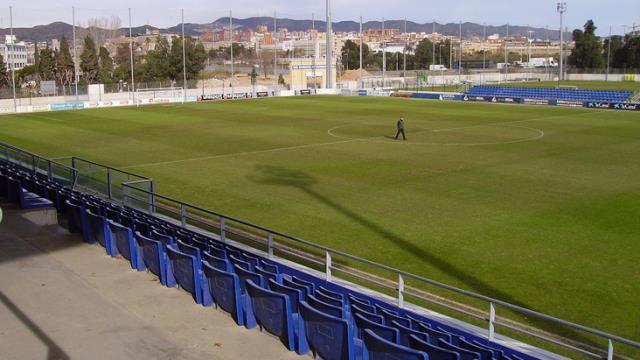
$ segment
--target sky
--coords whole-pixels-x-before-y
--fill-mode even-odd
[[[54,2],[42,0],[9,0],[0,7],[0,28],[9,27],[9,6],[13,4],[13,23],[15,27],[28,27],[57,21],[72,22],[72,6],[76,6],[76,22],[82,24],[93,18],[119,17],[126,26],[128,22],[128,8],[132,7],[133,25],[149,24],[165,28],[180,23],[180,10],[184,8],[185,22],[206,23],[225,16],[232,10],[234,17],[241,18],[256,16],[273,16],[274,10],[279,18],[310,19],[313,12],[317,19],[325,19],[325,0],[235,0],[231,2],[195,0],[156,0],[152,1],[116,0],[58,0]],[[362,15],[364,20],[403,19],[419,22],[430,22],[434,19],[440,23],[461,21],[502,25],[507,23],[526,26],[558,28],[559,22],[555,0],[459,0],[455,1],[437,0],[332,0],[332,9],[334,20],[357,20]],[[606,36],[611,25],[614,33],[622,33],[624,25],[640,24],[640,0],[574,0],[567,2],[568,9],[565,24],[570,30],[581,26],[589,19],[593,19],[599,28],[599,34]]]

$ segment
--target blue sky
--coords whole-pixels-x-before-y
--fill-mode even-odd
[[[1,27],[9,27],[9,5],[14,5],[14,26],[30,26],[57,21],[71,22],[71,7],[76,5],[78,23],[86,22],[89,18],[117,16],[127,23],[127,8],[132,7],[134,24],[150,23],[157,26],[171,26],[180,22],[180,9],[185,8],[185,22],[205,23],[227,14],[231,5],[235,17],[271,16],[275,10],[279,16],[299,19],[310,18],[313,12],[318,19],[324,17],[324,0],[236,0],[232,1],[176,0],[135,1],[117,0],[104,1],[92,0],[59,0],[54,3],[41,0],[8,0],[0,9]],[[442,22],[468,21],[493,25],[511,24],[558,28],[558,19],[555,0],[487,0],[483,1],[471,0],[446,1],[442,0],[331,0],[335,20],[356,20],[361,15],[367,20],[407,18],[419,22],[429,22],[433,19]],[[567,0],[566,25],[571,29],[582,26],[587,19],[593,18],[603,35],[607,33],[610,25],[615,33],[621,33],[624,25],[640,24],[640,2],[636,0]]]

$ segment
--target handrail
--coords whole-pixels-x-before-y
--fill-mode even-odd
[[[636,341],[561,319],[517,305],[470,291],[458,288],[441,282],[401,270],[338,250],[274,230],[233,217],[229,216],[163,195],[156,193],[152,179],[91,161],[76,157],[71,157],[72,160],[76,159],[111,171],[123,173],[139,179],[122,182],[123,201],[126,205],[128,199],[144,202],[149,206],[148,211],[154,212],[158,203],[156,199],[161,199],[175,204],[179,211],[174,214],[181,217],[182,224],[187,225],[188,209],[190,209],[219,218],[220,222],[219,227],[222,241],[225,241],[225,219],[233,222],[266,233],[268,238],[269,255],[274,249],[283,250],[272,241],[274,235],[324,252],[326,256],[325,263],[325,272],[328,280],[331,280],[331,269],[342,271],[331,264],[332,255],[340,256],[350,260],[392,273],[396,275],[398,285],[395,289],[398,293],[398,304],[402,307],[404,295],[413,295],[410,290],[404,290],[404,278],[411,279],[443,289],[489,303],[490,307],[489,316],[485,321],[489,320],[489,339],[494,340],[494,325],[510,328],[500,322],[496,321],[495,310],[496,305],[539,319],[594,335],[607,340],[609,345],[606,351],[608,359],[613,359],[613,341],[636,348],[640,350],[640,342]],[[82,170],[59,163],[47,158],[0,141],[0,147],[4,147],[7,160],[11,161],[8,156],[6,148],[30,156],[32,161],[32,171],[36,171],[35,159],[46,161],[49,166],[49,176],[51,176],[51,165],[54,164],[73,172],[74,177],[73,181],[75,187],[75,180]],[[574,346],[555,340],[541,338],[555,344],[578,352]],[[151,185],[149,190],[132,186],[147,182]],[[146,194],[141,198],[130,194],[130,190]],[[537,336],[532,333],[525,332],[532,336]],[[372,279],[361,279],[371,282]]]
[[[601,337],[607,340],[611,340],[640,349],[640,342],[628,339],[612,334],[551,316],[546,314],[490,297],[459,288],[434,280],[417,275],[366,259],[321,245],[290,235],[239,219],[229,216],[163,195],[132,187],[125,183],[122,185],[151,196],[173,202],[182,207],[189,208],[235,222],[267,233],[285,238],[325,252],[340,256],[381,269],[416,280],[457,293],[464,295],[512,310],[517,312],[588,333]]]

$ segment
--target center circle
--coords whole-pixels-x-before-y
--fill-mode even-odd
[[[544,136],[544,132],[539,129],[513,124],[497,124],[477,125],[465,127],[437,129],[415,128],[408,127],[406,131],[407,141],[395,140],[395,130],[387,124],[347,124],[328,129],[328,134],[336,138],[347,140],[357,140],[369,142],[443,146],[474,146],[507,144],[538,140]]]

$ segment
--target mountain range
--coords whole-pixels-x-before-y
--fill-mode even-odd
[[[55,22],[47,25],[40,25],[28,28],[14,28],[13,32],[19,40],[35,42],[49,41],[53,39],[58,39],[63,35],[69,39],[72,38],[73,25],[62,22]],[[277,20],[277,28],[286,28],[290,31],[304,31],[310,29],[314,26],[320,31],[324,31],[327,24],[323,21],[301,20],[283,18]],[[535,38],[544,39],[558,40],[559,36],[558,30],[521,26],[508,26],[508,34],[513,35],[527,35],[530,30]],[[198,36],[205,32],[228,27],[229,23],[229,18],[220,18],[212,22],[203,24],[185,23],[185,31],[187,35]],[[263,25],[267,26],[269,30],[273,30],[273,17],[253,17],[244,19],[233,19],[234,29],[255,29],[259,26]],[[143,34],[148,30],[158,30],[162,33],[181,33],[182,24],[166,28],[158,28],[150,25],[138,26],[131,29],[134,34]],[[480,24],[467,22],[462,24],[462,38],[477,36],[483,36],[484,26]],[[449,23],[445,24],[435,23],[436,32],[446,35],[453,36],[459,35],[460,23]],[[359,23],[352,21],[333,22],[333,32],[357,32],[359,28]],[[418,23],[407,20],[406,26],[407,32],[423,32],[430,33],[433,29],[433,23]],[[499,26],[486,26],[486,35],[497,34],[504,37],[507,33],[507,25]],[[405,20],[390,20],[385,22],[385,28],[404,30]],[[379,21],[370,21],[363,24],[363,29],[380,29],[383,24]],[[77,27],[76,36],[80,39],[92,29]],[[128,35],[129,28],[120,28],[113,32],[122,35]],[[0,35],[10,34],[9,28],[0,29]],[[565,38],[570,39],[571,33],[566,33]]]

